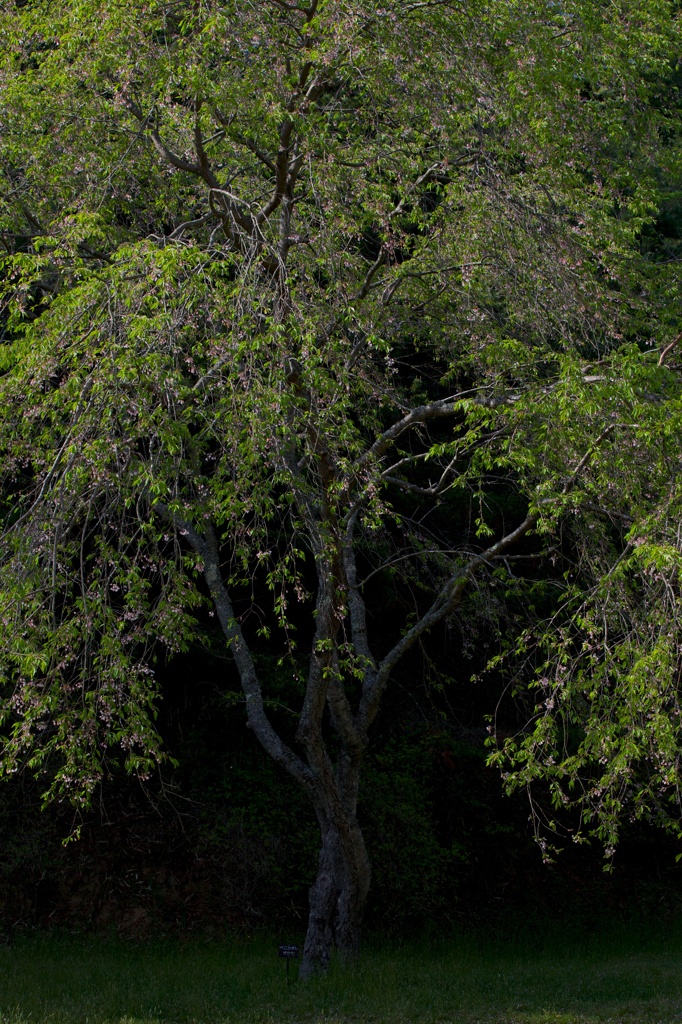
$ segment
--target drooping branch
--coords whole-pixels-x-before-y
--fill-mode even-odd
[[[443,471],[437,483],[426,487],[415,484],[409,481],[402,480],[385,471],[382,475],[383,479],[388,483],[392,483],[402,489],[425,496],[436,496],[447,490],[450,485],[455,474],[455,468],[461,456],[458,454],[450,461]]]

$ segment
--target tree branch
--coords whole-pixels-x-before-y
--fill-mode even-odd
[[[213,211],[212,211],[198,218],[189,220],[182,223],[176,228],[166,237],[170,240],[180,239],[184,231],[192,228],[202,226],[212,220],[216,219],[218,215]]]
[[[369,643],[365,603],[357,577],[357,566],[354,545],[354,532],[359,509],[350,518],[343,541],[342,554],[348,591],[347,596],[351,629],[351,639],[356,656],[361,661],[365,672],[371,672],[376,670],[376,662]]]
[[[278,152],[275,162],[275,186],[273,194],[267,204],[256,216],[256,223],[259,227],[279,206],[286,192],[288,175],[288,159],[291,148],[291,135],[293,124],[287,116],[280,131],[280,138]]]
[[[251,653],[235,615],[229,595],[222,579],[217,541],[212,527],[208,524],[205,535],[199,534],[192,524],[173,512],[165,504],[158,502],[153,507],[183,535],[203,561],[205,579],[210,593],[224,634],[237,667],[243,692],[245,696],[248,722],[263,747],[273,760],[285,769],[312,795],[315,790],[315,774],[278,736],[266,715],[261,688]]]
[[[246,137],[238,133],[232,132],[232,137],[239,143],[251,151],[257,158],[261,162],[274,174],[276,173],[276,167],[274,161],[254,143]]]
[[[351,302],[360,301],[365,298],[369,291],[373,278],[386,261],[386,253],[383,247],[376,261],[368,270],[363,283],[359,291],[351,298]]]
[[[475,572],[484,564],[502,555],[536,526],[540,516],[540,511],[528,514],[521,524],[472,559],[464,569],[448,579],[427,611],[417,623],[391,648],[378,665],[376,674],[364,688],[357,717],[359,728],[368,729],[378,712],[381,699],[392,670],[397,663],[422,635],[439,623],[461,603],[466,589]],[[613,423],[608,425],[594,441],[562,488],[560,496],[567,496],[575,485],[582,471],[597,448],[613,430],[626,424]],[[555,499],[547,498],[539,504],[546,505]]]
[[[161,139],[157,131],[153,128],[150,132],[150,137],[157,150],[164,159],[175,168],[198,176],[203,177],[199,164],[188,162],[180,157],[166,146]]]
[[[460,404],[449,399],[415,408],[385,431],[355,463],[354,468],[358,471],[374,458],[380,458],[397,439],[406,431],[417,425],[433,420],[449,417],[461,412]]]
[[[674,350],[682,339],[682,332],[680,332],[675,339],[664,348],[658,361],[658,367],[663,366],[669,353]]]
[[[195,151],[196,151],[201,176],[210,188],[217,188],[221,185],[211,169],[209,160],[204,147],[203,138],[199,121],[199,110],[200,104],[197,102],[197,107],[194,132]]]
[[[360,736],[356,728],[350,705],[341,677],[337,650],[332,660],[331,675],[327,691],[327,702],[333,727],[341,741],[342,749],[348,751],[360,751],[364,745],[364,737]]]

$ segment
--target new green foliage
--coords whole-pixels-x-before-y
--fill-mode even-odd
[[[656,0],[617,3],[356,3],[87,2],[53,6],[38,2],[4,9],[0,154],[5,328],[0,385],[3,541],[0,569],[0,666],[5,684],[3,772],[13,772],[25,761],[48,776],[45,793],[88,801],[104,769],[106,750],[123,748],[129,769],[146,775],[163,755],[154,722],[161,681],[153,667],[160,650],[184,650],[205,615],[214,615],[236,661],[251,727],[266,751],[302,785],[317,815],[323,845],[303,972],[326,966],[333,945],[354,956],[370,867],[355,814],[361,764],[383,693],[400,659],[446,622],[470,636],[481,616],[536,587],[538,563],[555,598],[512,639],[523,686],[540,695],[531,726],[497,753],[510,787],[549,778],[558,803],[577,801],[611,848],[621,814],[650,815],[676,829],[678,784],[680,323],[677,249],[652,242],[658,211],[674,202],[679,173],[679,18],[674,4]],[[268,638],[300,688],[296,736],[274,729],[253,646]],[[397,580],[408,595],[404,620],[377,631],[376,582]],[[256,590],[272,602],[262,622],[247,613]],[[509,495],[503,515],[493,511],[493,495],[501,486]],[[581,739],[564,747],[575,724]]]

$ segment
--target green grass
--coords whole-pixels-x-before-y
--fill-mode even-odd
[[[358,968],[347,973],[333,968],[328,977],[303,985],[294,980],[286,987],[284,962],[276,958],[276,941],[261,937],[244,942],[158,942],[135,944],[116,939],[51,936],[28,937],[0,952],[0,1024],[186,1024],[298,1024],[400,1024],[450,1022],[502,1024],[596,1024],[600,1022],[682,1022],[682,936],[642,934],[633,929],[624,934],[604,934],[587,939],[554,932],[515,940],[458,939],[447,943],[392,944],[370,941]]]

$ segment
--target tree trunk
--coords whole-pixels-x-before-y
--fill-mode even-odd
[[[337,826],[327,822],[322,827],[322,844],[319,859],[318,874],[309,894],[310,913],[300,970],[300,979],[306,979],[315,974],[324,973],[328,968],[334,948],[345,963],[355,960],[359,953],[362,919],[370,881],[370,865],[361,831],[356,821],[349,821],[342,824],[343,839]]]
[[[344,860],[344,875],[337,902],[335,917],[335,935],[336,947],[343,962],[348,963],[355,961],[359,956],[362,921],[371,878],[371,868],[362,833],[355,819],[353,819],[348,834],[350,853]]]
[[[322,834],[322,843],[319,857],[317,877],[309,892],[309,916],[302,960],[299,973],[302,979],[306,979],[316,973],[324,973],[328,968],[334,946],[334,922],[335,910],[340,892],[341,857],[338,833],[333,827],[328,827]]]

